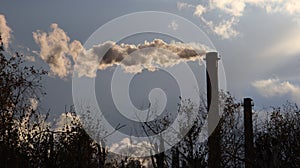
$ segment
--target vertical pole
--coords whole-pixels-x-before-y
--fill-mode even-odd
[[[254,159],[253,142],[253,134],[252,109],[253,104],[252,103],[252,99],[250,98],[244,98],[244,127],[245,145],[245,168],[252,168],[253,166],[252,164]]]
[[[173,147],[172,150],[172,168],[179,168],[179,151],[177,146],[175,147]]]
[[[206,68],[207,90],[207,94],[208,116],[208,132],[209,136],[208,139],[208,167],[211,168],[217,168],[221,166],[221,156],[220,135],[220,131],[219,118],[220,120],[219,111],[219,97],[218,76],[218,60],[219,60],[217,52],[211,52],[206,54]]]

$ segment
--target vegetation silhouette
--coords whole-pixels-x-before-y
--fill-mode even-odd
[[[154,144],[148,152],[159,151],[165,152],[146,158],[138,158],[121,156],[108,152],[104,142],[99,144],[92,140],[84,130],[73,107],[63,113],[61,120],[63,124],[59,129],[47,122],[48,114],[44,115],[37,105],[41,98],[45,93],[41,82],[43,76],[48,73],[43,70],[24,64],[24,55],[17,53],[11,54],[5,51],[2,42],[0,48],[0,167],[9,168],[18,167],[101,167],[139,168],[144,166],[157,168],[166,167],[176,168],[183,167],[199,168],[208,166],[208,142],[199,140],[201,129],[207,116],[207,106],[202,102],[198,114],[195,124],[182,141],[175,145],[172,149],[165,151],[161,144]],[[244,167],[246,161],[257,167],[300,167],[300,110],[296,104],[288,102],[281,106],[267,110],[265,117],[254,117],[253,128],[254,155],[253,160],[247,161],[245,157],[244,141],[243,108],[241,103],[228,93],[221,93],[220,98],[224,106],[223,113],[220,121],[221,143],[221,167]],[[148,123],[142,123],[141,127],[146,132],[158,133],[165,129],[170,123],[168,116],[159,121]],[[178,106],[178,113],[184,112],[188,114],[194,109],[191,101],[180,99]]]

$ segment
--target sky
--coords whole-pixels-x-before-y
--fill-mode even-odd
[[[92,50],[84,49],[84,44],[97,29],[114,19],[134,12],[153,11],[168,12],[185,18],[200,28],[209,38],[220,55],[226,80],[222,79],[226,84],[226,90],[230,92],[239,100],[248,97],[254,98],[255,107],[260,108],[283,104],[287,99],[300,104],[300,0],[233,0],[183,1],[159,0],[147,1],[141,0],[81,1],[77,0],[51,1],[35,1],[31,0],[25,1],[18,0],[14,1],[2,0],[0,7],[0,30],[6,48],[23,52],[27,59],[27,63],[50,71],[50,75],[44,79],[43,83],[47,94],[40,103],[42,108],[46,111],[50,109],[53,116],[59,115],[65,108],[73,104],[72,95],[72,74],[74,67],[79,74],[89,77],[100,76],[96,80],[97,86],[107,86],[112,79],[113,68],[110,62],[115,61],[117,65],[123,67],[126,71],[137,74],[133,83],[136,87],[131,91],[133,104],[141,109],[147,108],[148,92],[159,81],[163,90],[171,90],[167,96],[176,97],[174,93],[166,83],[170,82],[176,83],[176,80],[162,72],[153,72],[153,65],[147,61],[147,57],[143,57],[138,54],[134,57],[130,57],[124,62],[117,62],[125,52],[128,56],[130,51],[153,45],[172,52],[176,51],[179,57],[159,57],[152,51],[152,56],[160,66],[182,64],[177,60],[200,62],[192,53],[191,48],[181,43],[171,42],[175,38],[160,34],[146,34],[142,35],[136,34],[125,38],[120,41],[104,41]],[[108,46],[114,49],[107,57],[104,63],[99,66],[96,74],[88,68],[95,66],[92,59],[86,58],[94,58],[91,53],[102,49]],[[114,108],[105,98],[109,95],[106,89],[96,87],[97,96],[102,98],[104,109]],[[198,66],[194,63],[188,63],[192,68],[193,72],[201,71],[197,80],[200,87],[203,80],[203,66]],[[182,26],[179,22],[174,21],[167,25],[175,31],[179,31]],[[199,44],[195,45],[200,53],[204,52],[207,48]],[[146,61],[145,67],[148,71],[141,70],[141,60]],[[77,56],[83,49],[86,57]],[[59,44],[59,48],[54,47],[51,43]],[[129,64],[135,66],[126,69]],[[163,51],[155,51],[162,55]],[[168,103],[177,102],[172,99]],[[162,39],[154,41],[154,38]],[[172,88],[178,88],[175,84]],[[145,39],[149,43],[144,43]],[[142,71],[144,75],[139,75]],[[54,55],[53,59],[50,55]]]

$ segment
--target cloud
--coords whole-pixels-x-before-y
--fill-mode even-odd
[[[244,15],[245,10],[249,7],[253,7],[260,8],[264,10],[270,14],[275,13],[279,13],[291,16],[293,21],[300,22],[300,0],[290,0],[286,1],[282,0],[278,1],[279,0],[209,0],[208,5],[201,4],[195,5],[182,2],[177,3],[178,10],[188,9],[189,8],[194,10],[193,15],[199,17],[206,25],[209,29],[217,35],[225,39],[236,37],[240,33],[234,28],[238,23],[239,19]],[[210,21],[202,14],[207,13],[217,12],[221,12],[220,19],[219,23],[214,24],[211,19]]]
[[[69,56],[72,56],[72,59],[76,60],[77,56],[79,52],[82,48],[81,43],[77,41],[72,41],[74,42],[70,43],[70,39],[67,35],[63,30],[59,28],[57,24],[52,24],[51,27],[51,31],[48,33],[43,32],[39,31],[33,32],[33,37],[35,41],[39,46],[40,47],[40,51],[38,55],[50,66],[51,73],[58,76],[63,78],[67,76],[67,75],[71,73],[71,61]]]
[[[71,131],[73,127],[74,128],[81,124],[80,117],[75,114],[76,113],[68,112],[64,112],[66,113],[61,113],[61,114],[58,119],[55,123],[55,131]]]
[[[135,45],[131,44],[118,44],[112,41],[107,41],[101,44],[95,45],[90,49],[84,49],[79,41],[74,41],[70,44],[70,39],[64,31],[59,28],[57,24],[51,24],[51,31],[47,33],[39,31],[33,33],[33,36],[36,42],[40,47],[39,55],[45,62],[49,64],[52,74],[56,75],[63,78],[72,73],[73,66],[72,63],[75,63],[74,68],[79,76],[95,77],[97,68],[98,69],[102,70],[115,65],[119,65],[128,73],[138,73],[145,69],[153,71],[160,67],[170,67],[185,61],[194,61],[202,59],[206,52],[209,48],[203,45],[196,43],[191,43],[187,44],[176,42],[167,43],[160,39],[156,39],[151,42],[146,41],[142,44]]]
[[[139,160],[143,168],[144,167],[153,167],[151,160],[151,157],[139,157],[141,156],[145,156],[150,155],[150,152],[154,153],[154,145],[150,144],[149,142],[143,141],[139,142],[133,141],[129,138],[123,138],[120,142],[112,144],[112,146],[108,149],[113,153],[117,153],[122,155],[126,157],[127,159],[127,164],[130,163],[131,158],[134,158],[134,160]],[[112,155],[110,157],[116,160],[120,160],[120,155]]]
[[[300,1],[296,0],[278,0],[229,0],[210,0],[210,4],[211,8],[215,8],[228,14],[234,16],[242,16],[247,6],[252,6],[264,9],[267,13],[280,13],[292,15],[299,14],[300,12]]]
[[[35,57],[33,56],[27,55],[25,58],[25,60],[32,62],[35,62]]]
[[[2,40],[3,43],[5,48],[7,48],[9,43],[10,43],[11,35],[12,30],[11,29],[7,24],[5,17],[5,16],[0,14],[0,33]]]
[[[280,56],[284,55],[285,56],[292,56],[298,54],[300,54],[300,45],[299,41],[300,37],[300,28],[298,27],[291,30],[283,37],[274,44],[261,53],[261,56],[269,57]]]
[[[177,7],[180,11],[181,10],[188,8],[192,8],[196,6],[186,3],[182,2],[177,2]]]
[[[33,110],[36,110],[38,106],[38,100],[35,98],[31,98],[29,99],[31,106],[29,107]]]
[[[193,15],[199,17],[202,22],[213,32],[217,35],[224,39],[227,39],[235,37],[240,33],[234,29],[234,27],[238,22],[239,21],[237,16],[241,16],[242,11],[244,7],[243,6],[239,1],[232,3],[228,2],[225,0],[221,0],[219,1],[210,1],[210,5],[209,6],[205,6],[201,4],[195,5],[179,2],[177,4],[178,9],[181,10],[189,8],[191,8],[194,10]],[[219,23],[215,23],[211,20],[206,19],[204,15],[206,13],[208,13],[217,8],[219,9],[222,8],[225,13],[227,13],[231,15],[230,19],[222,19]]]
[[[168,28],[170,28],[174,30],[174,31],[177,30],[179,25],[178,24],[174,19],[168,26]]]
[[[212,9],[216,8],[230,15],[235,16],[242,16],[246,5],[244,0],[210,0],[210,5]]]
[[[115,153],[121,154],[125,156],[132,156],[134,157],[145,156],[149,155],[151,150],[153,150],[153,145],[148,142],[145,141],[139,142],[132,141],[132,140],[128,138],[124,138],[118,143],[113,144],[109,150]]]
[[[256,3],[259,4],[257,5],[263,8],[269,13],[283,13],[291,15],[299,14],[300,12],[300,1],[296,0],[282,1],[265,1],[267,0]]]
[[[234,17],[233,17],[229,20],[224,20],[216,25],[212,21],[208,21],[203,18],[202,19],[202,20],[214,33],[218,35],[224,39],[227,39],[235,37],[240,33],[232,27],[238,23],[238,20]]]
[[[204,13],[206,12],[206,8],[205,7],[201,5],[197,5],[195,8],[194,15],[199,17]]]
[[[267,97],[271,97],[288,95],[292,97],[293,101],[297,102],[298,104],[300,101],[300,87],[291,83],[287,81],[282,81],[278,79],[269,79],[265,80],[261,80],[253,82],[252,84],[262,96]]]

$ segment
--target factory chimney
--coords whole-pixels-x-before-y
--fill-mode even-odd
[[[219,168],[221,165],[221,159],[220,132],[220,128],[219,121],[220,117],[219,112],[219,100],[218,67],[218,62],[219,58],[217,52],[211,52],[206,54],[206,69],[207,91],[207,95],[208,117],[208,135],[210,135],[208,138],[208,153],[208,167],[211,168]]]
[[[252,163],[254,159],[253,142],[253,129],[252,114],[252,110],[253,102],[251,98],[244,98],[244,105],[243,103],[244,109],[244,127],[245,145],[245,168],[253,168]]]

